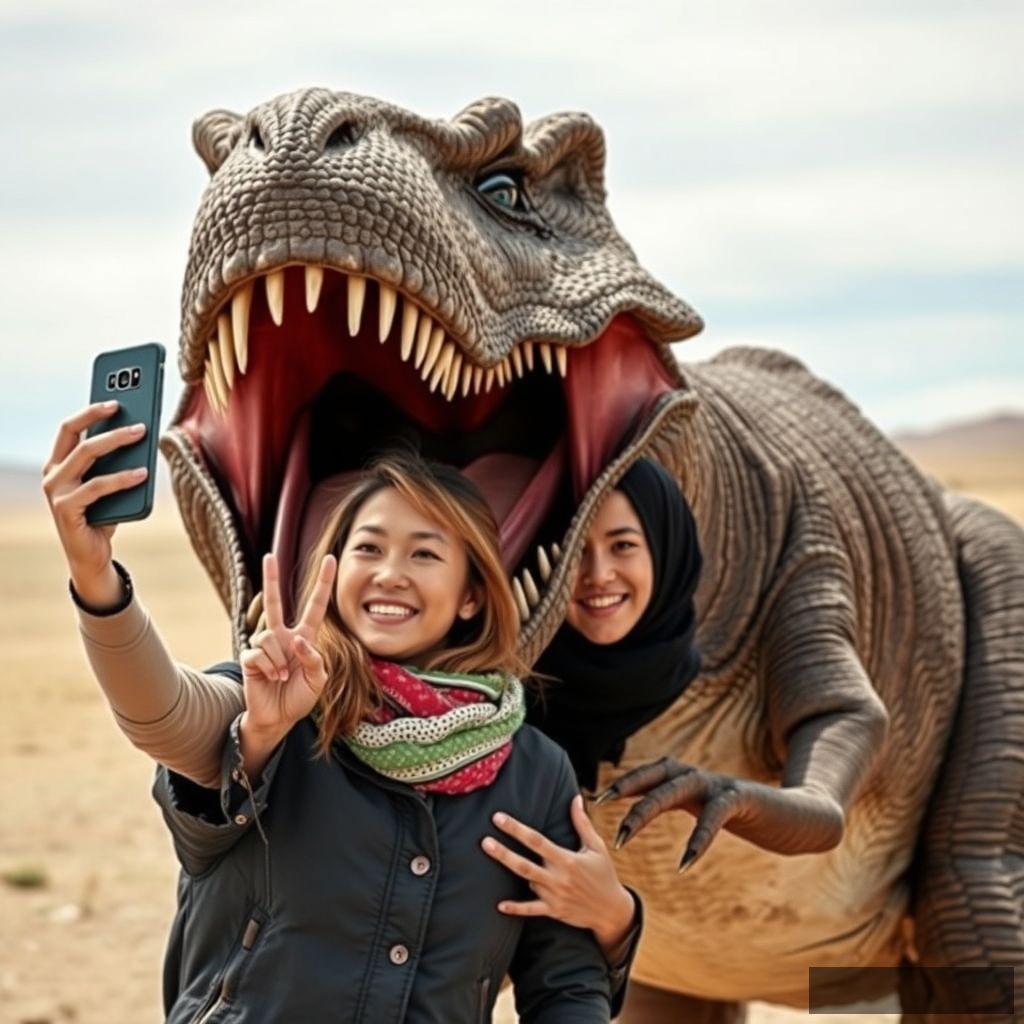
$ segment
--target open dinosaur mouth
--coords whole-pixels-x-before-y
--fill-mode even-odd
[[[353,477],[375,453],[404,445],[460,468],[480,486],[499,522],[504,558],[524,621],[536,606],[580,499],[661,396],[678,387],[662,357],[632,317],[621,313],[589,344],[572,346],[529,340],[518,343],[498,364],[484,365],[419,302],[376,279],[312,265],[291,264],[237,285],[211,320],[204,364],[185,367],[186,378],[203,380],[186,394],[175,424],[201,453],[233,517],[251,581],[259,581],[261,553],[275,550],[285,579],[292,578],[327,513]]]

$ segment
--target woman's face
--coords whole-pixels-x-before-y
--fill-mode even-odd
[[[359,510],[338,561],[335,596],[343,623],[373,656],[402,662],[439,650],[456,618],[470,619],[480,608],[479,589],[469,584],[469,564],[465,543],[448,528],[419,514],[397,490],[389,486],[372,495]]]
[[[611,644],[625,637],[640,619],[650,600],[653,591],[654,575],[652,556],[640,521],[632,504],[623,492],[615,490],[602,504],[586,538],[581,563],[566,617],[568,623],[595,644]]]

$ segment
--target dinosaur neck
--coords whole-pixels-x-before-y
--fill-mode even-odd
[[[719,387],[714,375],[702,367],[684,366],[684,374],[700,400],[677,455],[676,470],[697,522],[704,564],[696,599],[699,625],[698,640],[704,662],[703,675],[726,672],[753,639],[752,630],[763,608],[763,601],[784,543],[789,518],[790,498],[784,472],[772,464],[735,395]]]

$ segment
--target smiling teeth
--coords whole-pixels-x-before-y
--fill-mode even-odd
[[[407,618],[415,614],[414,610],[404,606],[398,605],[379,603],[370,603],[367,607],[369,614]]]
[[[623,601],[625,595],[607,595],[605,596],[598,596],[582,599],[581,603],[588,607],[597,609],[610,607]]]
[[[401,361],[412,362],[429,388],[450,402],[458,395],[490,393],[495,384],[502,390],[534,370],[539,362],[548,374],[568,377],[568,347],[557,342],[525,341],[514,344],[509,353],[490,368],[475,364],[445,332],[444,328],[392,285],[355,273],[344,273],[347,302],[347,328],[352,338],[360,334],[369,282],[378,284],[377,336],[382,345],[392,337],[400,296],[403,302],[397,339]],[[228,401],[238,378],[247,373],[249,358],[249,331],[255,280],[240,285],[216,317],[202,373],[209,404],[218,412],[226,413]],[[262,275],[267,307],[272,322],[279,327],[284,324],[286,268],[281,267]],[[317,264],[302,265],[306,310],[310,315],[318,310],[327,269]]]

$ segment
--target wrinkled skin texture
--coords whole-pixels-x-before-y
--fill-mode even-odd
[[[197,213],[183,294],[179,367],[188,386],[163,446],[193,545],[226,603],[237,651],[260,621],[261,555],[272,548],[292,580],[326,508],[375,448],[409,440],[472,475],[494,506],[523,618],[521,653],[534,660],[563,620],[585,533],[602,500],[636,458],[648,454],[676,473],[698,523],[706,565],[697,597],[703,672],[676,704],[630,739],[619,769],[602,768],[601,785],[641,801],[605,799],[593,811],[605,839],[620,838],[619,874],[644,897],[648,925],[634,971],[639,997],[624,1020],[736,1019],[746,999],[804,1004],[808,966],[1024,964],[1024,760],[1024,535],[1015,524],[926,480],[844,397],[782,353],[735,348],[702,365],[677,365],[667,345],[700,331],[700,317],[642,269],[605,208],[602,132],[585,114],[556,114],[526,125],[508,100],[481,100],[448,121],[430,121],[380,101],[316,88],[277,98],[244,115],[217,110],[195,122],[194,141],[212,176]],[[914,994],[936,1008],[950,992]]]

